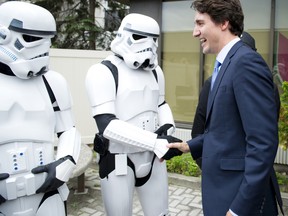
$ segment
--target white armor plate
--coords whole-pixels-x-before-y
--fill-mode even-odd
[[[53,111],[48,93],[41,76],[33,79],[27,80],[16,79],[12,76],[7,76],[0,73],[0,122],[5,122],[5,124],[0,124],[0,144],[15,141],[23,141],[32,140],[42,142],[53,142],[54,136],[54,130],[55,124],[54,111]],[[10,92],[6,92],[8,88]]]

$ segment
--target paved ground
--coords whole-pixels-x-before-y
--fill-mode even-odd
[[[201,201],[200,183],[198,178],[188,177],[180,175],[174,174],[169,174],[169,208],[171,216],[203,216]],[[85,173],[85,184],[88,190],[87,193],[81,194],[74,194],[77,183],[75,178],[69,181],[68,185],[71,190],[68,200],[68,216],[104,216],[105,214],[102,201],[101,196],[98,172],[96,164],[92,163]],[[133,208],[133,216],[144,216],[140,204],[135,193]],[[288,203],[287,194],[284,194],[285,211],[288,216]]]

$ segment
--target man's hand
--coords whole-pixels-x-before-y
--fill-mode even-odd
[[[71,160],[75,165],[75,163],[72,157],[68,155],[68,156],[63,157],[54,162],[48,164],[43,166],[39,166],[35,168],[33,168],[31,172],[34,174],[37,174],[45,172],[48,174],[44,182],[39,189],[37,189],[36,193],[44,193],[49,192],[55,190],[65,183],[61,180],[57,178],[57,167],[61,167],[59,165],[63,163],[67,160]]]
[[[233,216],[233,215],[230,211],[230,209],[226,214],[226,216]]]
[[[171,149],[171,148],[173,149],[177,149],[182,152],[185,153],[190,152],[189,146],[186,142],[182,142],[183,141],[179,142],[169,143],[168,142],[167,147]]]
[[[0,181],[3,180],[7,179],[9,176],[9,174],[7,173],[0,173]],[[2,197],[0,193],[0,205],[6,201],[6,200],[3,196]]]

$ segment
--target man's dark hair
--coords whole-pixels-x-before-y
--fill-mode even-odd
[[[210,16],[212,21],[217,24],[220,24],[226,22],[224,21],[229,21],[230,26],[229,29],[232,34],[240,36],[242,34],[244,27],[244,15],[242,9],[241,4],[239,0],[194,0],[192,3],[191,7],[200,13],[206,13]]]

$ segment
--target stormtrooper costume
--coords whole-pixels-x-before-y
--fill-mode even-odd
[[[49,54],[51,39],[56,33],[56,25],[52,14],[44,8],[29,3],[10,1],[0,5],[0,215],[11,216],[46,216],[50,215],[61,216],[66,215],[66,202],[69,191],[66,184],[76,165],[80,150],[80,135],[74,126],[74,121],[71,110],[71,96],[65,79],[58,73],[48,70]],[[58,148],[55,156],[54,149],[56,133],[58,137]]]
[[[99,169],[102,196],[107,215],[112,216],[127,216],[132,215],[133,197],[134,189],[136,189],[144,214],[148,216],[160,216],[168,215],[168,188],[166,164],[164,160],[182,153],[175,149],[169,149],[165,146],[169,142],[176,142],[180,140],[172,136],[175,126],[170,106],[165,101],[165,87],[163,72],[158,65],[156,51],[158,46],[159,28],[158,23],[150,17],[139,14],[129,14],[122,21],[115,38],[111,44],[111,50],[115,53],[104,60],[110,62],[110,68],[101,63],[91,66],[86,77],[86,88],[92,109],[92,114],[95,120],[99,131],[94,140],[94,150],[100,154]]]

